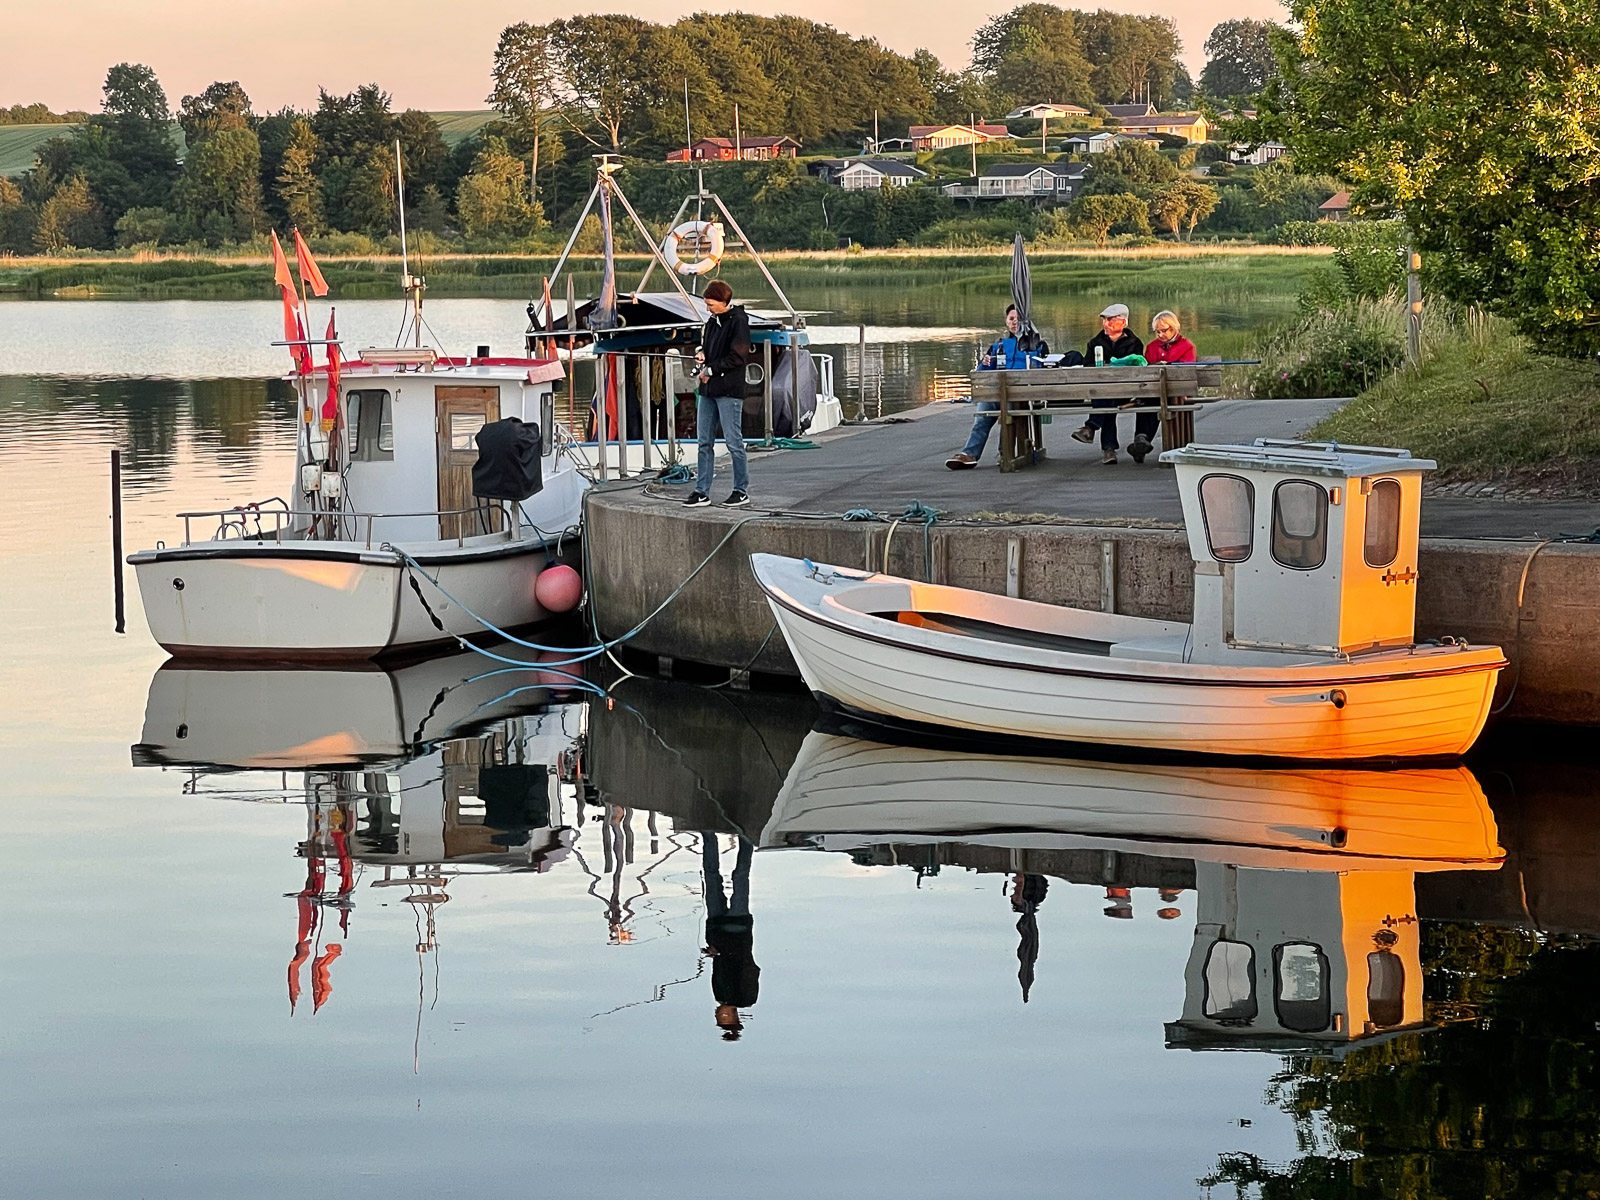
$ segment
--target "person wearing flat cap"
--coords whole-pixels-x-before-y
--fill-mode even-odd
[[[1090,340],[1084,357],[1086,366],[1105,366],[1117,359],[1143,354],[1144,344],[1128,327],[1129,308],[1124,304],[1116,303],[1105,308],[1100,315],[1103,329]],[[1070,435],[1076,440],[1087,443],[1092,442],[1098,429],[1103,465],[1116,465],[1119,446],[1116,409],[1124,402],[1113,398],[1091,400],[1091,408],[1114,410],[1090,416],[1083,426]],[[1136,436],[1129,452],[1136,462],[1141,462],[1152,447],[1151,435],[1157,430],[1158,418],[1156,413],[1138,413],[1136,417]]]

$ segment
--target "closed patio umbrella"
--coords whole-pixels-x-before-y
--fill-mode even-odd
[[[1037,345],[1039,335],[1031,317],[1032,294],[1031,275],[1025,252],[1022,233],[1015,234],[1011,275],[1012,299],[1019,317],[1019,344],[1026,346]]]

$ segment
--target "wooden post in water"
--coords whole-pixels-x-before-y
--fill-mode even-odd
[[[125,633],[125,601],[123,565],[121,460],[120,451],[114,448],[111,452],[111,513],[115,632],[120,634]]]
[[[857,422],[866,422],[866,359],[865,354],[866,348],[865,325],[861,323],[858,327],[858,413]]]

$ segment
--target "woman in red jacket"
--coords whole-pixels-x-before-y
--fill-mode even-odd
[[[1179,317],[1169,309],[1156,314],[1152,321],[1152,330],[1155,336],[1144,348],[1145,359],[1149,364],[1177,363],[1192,363],[1196,361],[1196,348],[1182,333]],[[1145,456],[1152,448],[1151,437],[1158,425],[1158,413],[1138,413],[1139,425],[1129,454],[1137,461],[1142,462]],[[1186,404],[1187,398],[1179,397],[1173,403]]]

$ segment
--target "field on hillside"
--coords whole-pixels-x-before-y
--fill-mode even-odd
[[[452,148],[473,135],[485,124],[499,116],[494,110],[474,110],[470,111],[445,111],[429,113],[439,127],[444,141]]]
[[[70,135],[76,126],[56,123],[0,126],[0,176],[15,176],[23,174],[31,167],[38,148],[52,137]]]

